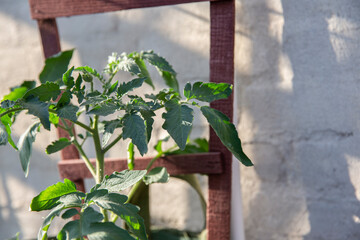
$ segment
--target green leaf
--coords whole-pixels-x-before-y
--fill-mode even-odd
[[[95,77],[99,79],[101,81],[103,81],[104,77],[100,74],[94,69],[88,66],[82,66],[84,67],[79,67],[74,70],[76,71],[80,71],[84,73],[85,74],[90,74],[90,75]],[[90,81],[87,79],[88,77],[89,76],[83,75],[83,80],[87,82],[91,82],[91,79]]]
[[[61,95],[61,97],[58,102],[56,106],[58,108],[64,107],[65,106],[69,104],[71,100],[72,96],[70,91],[64,91]]]
[[[46,151],[47,154],[51,154],[61,150],[70,145],[71,145],[71,142],[66,138],[60,138],[60,139],[53,142],[52,143],[52,144],[47,146]]]
[[[5,100],[1,102],[1,108],[7,109],[13,107],[16,103],[13,101],[9,100]]]
[[[139,67],[136,63],[134,59],[130,58],[127,58],[125,55],[124,57],[120,59],[120,61],[118,65],[119,69],[123,71],[130,72],[132,74],[137,75],[141,73],[141,71]]]
[[[91,225],[87,232],[87,236],[89,240],[120,240],[118,239],[125,240],[136,240],[125,230],[120,228],[113,223],[111,222],[105,222],[103,223],[95,223],[91,224]]]
[[[47,240],[48,238],[47,233],[51,223],[52,223],[52,221],[55,217],[60,215],[61,211],[65,208],[64,205],[58,205],[52,210],[44,220],[40,229],[38,233],[38,240]]]
[[[186,83],[184,90],[184,96],[188,99],[194,99],[194,98],[200,101],[209,102],[210,102],[221,99],[225,99],[229,97],[231,95],[232,91],[232,86],[231,84],[223,83],[210,83],[197,82],[192,85],[192,88],[190,83]]]
[[[147,142],[149,142],[151,138],[152,128],[153,130],[152,126],[154,122],[154,121],[153,117],[157,115],[152,111],[150,110],[140,110],[140,113],[143,118],[145,121],[146,130]]]
[[[64,183],[60,182],[57,183],[48,187],[32,200],[30,207],[32,211],[37,211],[48,210],[54,207],[57,203],[61,196],[63,196],[67,194],[76,192],[76,187],[74,183],[67,179],[64,179]]]
[[[143,83],[146,79],[147,78],[137,78],[127,82],[121,83],[119,87],[118,88],[117,92],[119,96],[122,96],[130,91],[134,90],[133,89],[141,87]]]
[[[35,140],[36,135],[39,130],[38,128],[39,128],[40,123],[37,122],[30,126],[21,136],[17,145],[17,146],[19,150],[19,154],[21,165],[26,177],[28,176],[30,159],[32,151],[32,145]]]
[[[146,128],[144,120],[138,115],[136,113],[132,113],[130,114],[126,114],[123,119],[124,120],[123,125],[123,139],[125,139],[130,138],[135,145],[136,145],[141,155],[145,154],[148,151],[147,144]]]
[[[253,165],[251,161],[245,154],[242,149],[240,140],[238,134],[234,125],[230,121],[228,117],[219,111],[206,106],[202,106],[201,111],[221,141],[227,149],[233,153],[235,157],[239,160],[246,166],[251,166]]]
[[[7,139],[10,144],[14,149],[18,150],[18,149],[11,136],[11,129],[12,121],[11,117],[7,114],[7,115],[2,116],[0,120],[1,120],[1,122],[4,126],[8,136],[7,135]],[[0,113],[2,112],[0,109]],[[4,109],[3,111],[5,111]]]
[[[42,102],[40,101],[36,98],[30,98],[23,102],[21,102],[21,105],[22,107],[27,109],[28,110],[28,114],[31,114],[39,118],[41,123],[45,129],[50,130],[49,112],[48,109],[50,104],[48,103]]]
[[[185,148],[186,142],[189,135],[192,127],[193,115],[193,110],[185,105],[180,105],[176,100],[172,100],[165,103],[165,107],[167,111],[162,116],[165,120],[164,124],[162,125],[163,129],[167,130],[169,134],[174,140],[177,144],[182,150]]]
[[[179,84],[175,74],[169,72],[163,71],[159,71],[160,74],[164,80],[166,85],[173,89],[175,92],[179,93]]]
[[[6,127],[2,124],[0,124],[0,145],[6,145],[8,141],[8,134],[6,130]]]
[[[208,152],[209,150],[209,145],[207,140],[206,139],[198,138],[193,141],[188,142],[184,150],[180,150],[180,149],[168,152],[167,150],[166,154],[168,155],[183,154],[190,154],[195,153]]]
[[[110,139],[116,128],[121,127],[121,121],[118,119],[114,119],[116,120],[108,121],[104,121],[104,131],[102,139],[102,147],[103,147],[107,144]]]
[[[44,68],[40,74],[39,78],[41,83],[61,81],[62,77],[62,75],[66,72],[73,53],[73,50],[69,50],[67,51],[61,52],[46,59]]]
[[[60,87],[57,83],[51,82],[47,82],[39,86],[28,91],[23,97],[24,99],[30,97],[36,97],[41,101],[45,102],[50,100],[50,99],[54,100],[58,99],[56,98],[61,94]]]
[[[61,217],[64,219],[68,219],[73,217],[74,216],[79,214],[79,213],[76,209],[72,208],[68,209],[65,213],[63,213]]]
[[[115,172],[109,176],[105,176],[105,177],[101,184],[96,186],[94,189],[105,189],[111,192],[118,192],[124,190],[128,188],[136,183],[144,177],[147,171],[145,170],[126,170],[119,172]]]
[[[117,104],[110,102],[106,102],[108,103],[104,103],[100,104],[89,111],[88,110],[87,114],[93,114],[101,116],[106,116],[115,113],[115,111],[119,109],[119,106]]]
[[[77,122],[77,116],[76,114],[79,109],[79,107],[70,104],[56,110],[56,114],[57,113],[59,117],[63,118],[68,119],[75,122],[76,120]]]
[[[169,72],[173,74],[176,74],[172,67],[166,60],[166,59],[158,55],[152,51],[144,51],[146,52],[142,52],[142,59],[144,59],[146,60],[152,65],[159,69],[159,70]]]
[[[125,202],[127,198],[120,194],[116,193],[110,193],[98,198],[93,198],[94,203],[100,207],[107,210],[111,211],[117,215],[126,222],[132,233],[137,236],[141,240],[147,239],[146,230],[145,232],[144,220],[136,213],[140,210],[135,206]]]
[[[24,87],[17,87],[19,88],[14,88],[8,95],[4,96],[3,100],[8,100],[15,101],[23,97],[28,90],[28,88]]]
[[[109,89],[107,94],[109,95],[114,92],[115,92],[118,86],[118,81],[114,82],[116,83],[113,83]]]
[[[72,67],[64,73],[62,77],[64,83],[67,87],[67,89],[68,89],[72,88],[75,84],[73,76],[72,78],[72,73],[74,69],[74,67]]]
[[[155,87],[152,81],[150,74],[148,72],[146,65],[144,61],[138,57],[137,57],[133,59],[135,60],[135,61],[138,66],[139,66],[141,73],[142,76],[146,77],[145,83],[146,83],[152,87],[154,91]]]
[[[145,175],[143,181],[148,185],[154,183],[167,183],[169,179],[169,175],[165,167],[157,167],[152,169],[151,169],[149,173]]]

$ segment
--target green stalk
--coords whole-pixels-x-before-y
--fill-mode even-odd
[[[3,113],[0,114],[0,118],[12,112],[20,111],[26,109],[24,108],[14,108],[9,110],[8,110]]]
[[[94,118],[93,133],[94,144],[96,153],[96,183],[99,184],[101,183],[103,179],[105,174],[104,171],[104,154],[103,149],[102,149],[99,135],[98,126],[99,116],[95,116]],[[108,222],[109,220],[107,211],[101,207],[101,211],[104,217],[104,222]]]
[[[122,139],[122,134],[121,134],[109,144],[102,150],[104,154],[109,150],[118,142]]]

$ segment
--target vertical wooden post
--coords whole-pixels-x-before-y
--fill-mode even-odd
[[[234,43],[235,21],[235,0],[225,0],[223,1],[210,3],[211,34],[210,39],[210,82],[225,82],[233,85],[234,77]],[[217,151],[222,153],[224,174],[218,175],[209,175],[209,187],[207,220],[208,240],[226,240],[230,239],[230,225],[231,203],[231,186],[232,154],[222,144],[212,129],[210,131],[210,151]],[[232,120],[233,116],[233,95],[229,99],[221,100],[211,103],[211,107],[220,110]]]
[[[43,52],[46,59],[53,55],[60,52],[61,48],[58,30],[57,26],[56,19],[45,19],[41,20],[37,20],[43,47]],[[61,156],[62,160],[71,159],[76,159],[80,158],[79,154],[76,148],[72,145],[65,148],[61,151]],[[77,186],[77,189],[81,191],[85,191],[84,182],[82,178],[74,182]],[[61,128],[58,128],[58,134],[59,138],[65,137],[69,139],[69,134]]]

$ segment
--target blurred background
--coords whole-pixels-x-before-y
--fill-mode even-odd
[[[360,106],[360,2],[356,0],[285,0],[237,0],[235,63],[235,102],[236,112],[234,122],[239,132],[245,150],[256,166],[249,168],[234,164],[233,240],[242,240],[243,226],[246,240],[331,240],[360,239]],[[107,58],[112,52],[128,52],[152,49],[167,59],[178,73],[181,88],[189,81],[209,81],[209,3],[197,3],[182,5],[58,19],[58,24],[63,49],[76,49],[71,65],[88,65],[100,71],[105,66]],[[45,146],[57,138],[55,130],[39,134],[36,140],[28,179],[23,176],[17,153],[9,146],[0,146],[0,239],[7,239],[19,231],[24,239],[35,238],[42,221],[41,215],[28,211],[30,201],[38,192],[60,180],[56,165],[60,158],[59,154],[45,155]],[[29,79],[37,79],[44,61],[36,22],[31,19],[27,0],[0,0],[0,96],[7,94],[9,88]],[[154,186],[151,191],[153,224],[195,231],[201,229],[203,222],[200,204],[196,199],[196,194],[183,182],[172,180],[170,184]],[[197,116],[192,133],[193,137],[207,137],[208,133],[203,120]],[[15,141],[30,123],[25,119],[16,125]],[[112,157],[126,156],[125,149],[120,146],[108,155]],[[158,122],[152,144],[164,135]],[[159,77],[156,83],[158,88],[165,87]],[[62,226],[57,223],[52,230],[56,230]],[[87,150],[91,152],[92,146],[88,145]],[[119,75],[127,79],[128,75]]]

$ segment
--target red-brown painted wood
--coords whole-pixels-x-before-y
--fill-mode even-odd
[[[210,8],[211,30],[210,59],[210,82],[224,82],[233,84],[234,74],[234,41],[235,19],[235,0],[230,1],[212,2]],[[207,218],[208,240],[230,239],[230,225],[231,203],[231,179],[232,155],[220,142],[220,141],[212,129],[210,132],[210,151],[222,152],[224,173],[220,175],[209,174],[209,184],[208,199]],[[231,119],[233,116],[233,95],[228,99],[217,101],[210,104],[212,107],[221,111]]]
[[[59,34],[57,26],[56,19],[43,19],[37,21],[42,43],[44,56],[45,58],[49,58],[51,56],[60,52],[61,48]],[[63,160],[79,158],[79,154],[75,146],[72,145],[65,148],[61,151],[61,159]],[[57,129],[59,139],[60,138],[65,137],[70,138],[69,134],[61,128]],[[75,183],[77,185],[77,189],[84,191],[85,189],[84,182],[82,179],[78,179]],[[70,126],[71,124],[69,121],[68,123]]]
[[[219,0],[75,0],[29,0],[30,3],[31,15],[33,19],[44,19],[62,17],[78,15],[99,13],[130,9],[152,7],[171,5],[179,4],[196,2],[213,1],[221,1]]]
[[[205,153],[182,155],[173,155],[160,158],[153,164],[152,168],[161,166],[166,167],[170,175],[189,174],[195,173],[208,174],[221,174],[223,170],[222,165],[221,154],[214,152],[212,153]],[[61,178],[67,178],[71,180],[74,180],[93,177],[88,170],[83,160],[79,159],[71,159],[73,160],[62,161],[58,162],[58,166]],[[115,171],[119,171],[127,169],[127,159],[105,159],[105,174],[109,175]],[[141,170],[145,169],[151,160],[151,158],[139,158],[135,160],[135,170]],[[91,159],[92,163],[95,164],[95,159]]]

